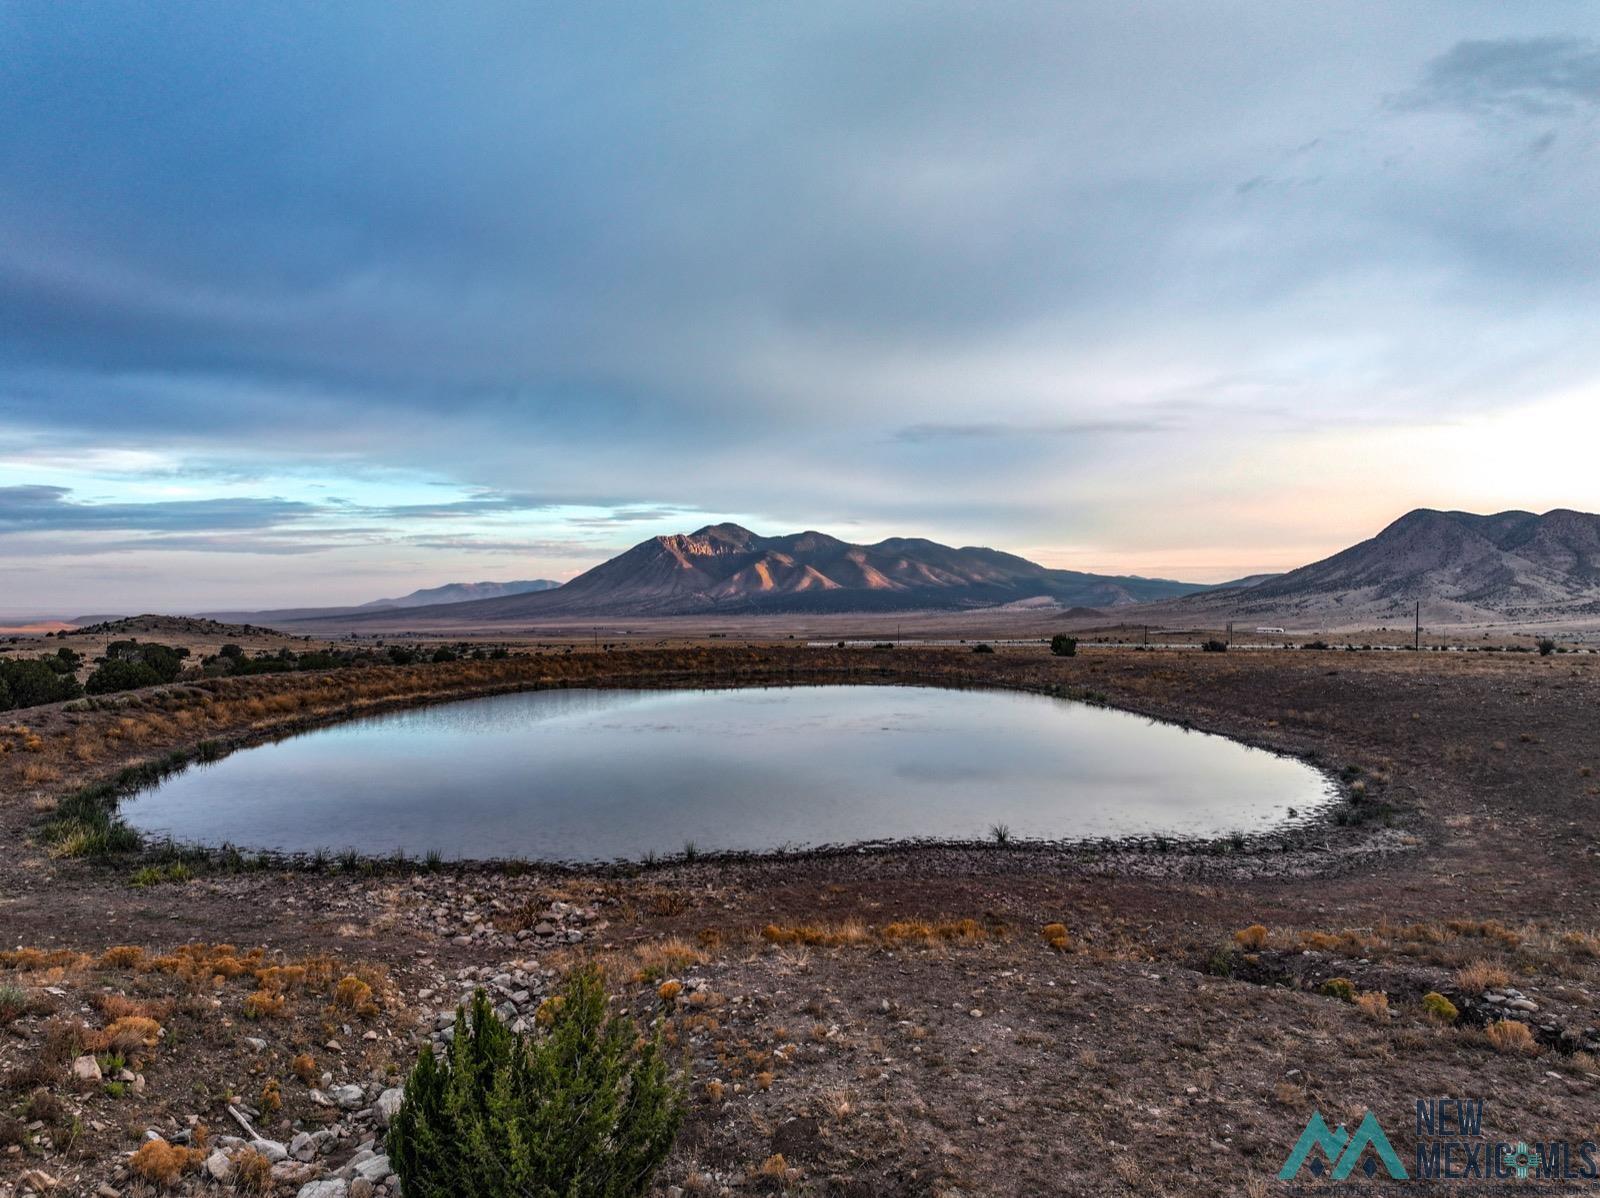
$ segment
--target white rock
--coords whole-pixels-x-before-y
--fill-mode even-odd
[[[378,1121],[381,1126],[387,1127],[401,1108],[405,1091],[401,1088],[391,1088],[383,1091],[379,1097],[375,1106]]]
[[[289,1153],[296,1161],[309,1162],[315,1158],[317,1151],[316,1143],[311,1134],[302,1130],[292,1138],[288,1147]]]
[[[72,1074],[75,1079],[83,1081],[98,1081],[102,1079],[102,1073],[98,1063],[93,1056],[84,1055],[75,1059],[72,1066]]]
[[[276,1164],[288,1159],[288,1150],[282,1143],[262,1138],[257,1138],[251,1142],[250,1147],[267,1159],[270,1164]]]
[[[347,1198],[348,1192],[348,1186],[345,1181],[336,1179],[315,1181],[305,1185],[298,1191],[297,1198]]]
[[[204,1165],[207,1173],[217,1182],[224,1183],[229,1179],[233,1171],[232,1163],[225,1153],[219,1149],[213,1152],[206,1158]]]
[[[394,1172],[387,1154],[378,1154],[356,1166],[355,1175],[377,1184]]]
[[[352,1110],[365,1105],[365,1093],[360,1085],[346,1085],[335,1087],[327,1096],[340,1107],[347,1110]]]

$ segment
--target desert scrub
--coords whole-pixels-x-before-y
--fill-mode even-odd
[[[1242,949],[1246,951],[1258,951],[1266,946],[1269,934],[1267,928],[1260,924],[1253,924],[1234,933],[1234,941]]]
[[[1377,991],[1369,991],[1357,995],[1354,1000],[1354,1005],[1363,1016],[1375,1022],[1386,1022],[1389,1017],[1389,1000],[1385,993]]]
[[[172,1187],[185,1172],[197,1169],[204,1156],[203,1152],[176,1146],[158,1138],[144,1143],[128,1162],[132,1172],[145,1180],[162,1187]]]
[[[1071,947],[1071,942],[1068,930],[1064,925],[1058,922],[1054,922],[1046,925],[1041,929],[1041,936],[1051,948],[1063,952],[1068,951]]]
[[[1340,977],[1327,980],[1319,987],[1319,991],[1322,995],[1335,998],[1348,1003],[1356,1002],[1357,993],[1354,984],[1348,979]]]
[[[1452,1023],[1458,1018],[1459,1012],[1455,1005],[1445,996],[1435,991],[1425,994],[1421,1001],[1422,1010],[1430,1018],[1443,1023]]]
[[[1476,960],[1458,970],[1455,976],[1455,983],[1463,993],[1474,995],[1510,985],[1510,975],[1506,969],[1492,962],[1485,960]]]
[[[389,1131],[387,1149],[408,1198],[454,1198],[465,1193],[488,1198],[514,1198],[526,1194],[582,1194],[589,1198],[635,1198],[648,1192],[650,1180],[671,1149],[685,1114],[687,1083],[667,1066],[659,1026],[653,1036],[644,1036],[630,1017],[611,1014],[600,972],[587,967],[570,976],[546,1033],[520,1036],[499,1022],[484,992],[475,994],[470,1011],[459,1010],[448,1055],[439,1060],[427,1046],[406,1085],[404,1102]]]
[[[1540,1050],[1529,1028],[1524,1024],[1514,1020],[1507,1019],[1491,1024],[1484,1029],[1484,1035],[1495,1052],[1505,1055],[1536,1055]]]

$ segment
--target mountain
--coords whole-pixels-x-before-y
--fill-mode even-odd
[[[854,544],[814,531],[765,538],[735,524],[716,524],[689,533],[654,537],[603,563],[554,590],[406,611],[406,628],[434,621],[490,624],[567,617],[720,613],[861,611],[978,608],[1040,598],[1061,606],[1111,608],[1184,595],[1204,588],[1180,582],[1049,569],[1015,555],[978,547],[955,548],[919,538],[892,538],[870,545]],[[366,622],[384,616],[378,611],[362,618]]]
[[[1250,618],[1270,623],[1353,627],[1410,622],[1418,602],[1424,623],[1532,623],[1600,617],[1600,516],[1562,509],[1540,514],[1512,510],[1490,515],[1419,508],[1399,518],[1372,538],[1322,560],[1245,587],[1225,587],[1165,605],[1172,614]]]
[[[364,608],[408,608],[462,602],[550,590],[561,586],[561,582],[545,579],[502,582],[451,583],[431,588],[420,589],[398,598],[376,600],[360,606]]]
[[[555,589],[562,584],[554,580],[541,579],[504,582],[453,583],[418,590],[397,598],[375,600],[361,605],[325,607],[307,607],[253,611],[229,611],[198,613],[203,618],[243,622],[253,621],[278,626],[294,622],[338,619],[373,611],[392,611],[420,607],[444,606],[489,598],[496,598]]]

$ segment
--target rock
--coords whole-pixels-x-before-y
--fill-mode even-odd
[[[328,1097],[341,1108],[347,1110],[354,1110],[364,1105],[366,1100],[365,1093],[360,1085],[344,1085],[336,1087],[328,1093]]]
[[[108,1183],[101,1183],[95,1191],[95,1198],[121,1198],[121,1192]]]
[[[387,1127],[402,1107],[405,1091],[401,1088],[391,1088],[383,1091],[375,1105],[376,1116],[380,1126]]]
[[[355,1177],[363,1178],[375,1184],[381,1182],[393,1172],[389,1157],[385,1154],[378,1154],[358,1164],[355,1169]]]
[[[213,1152],[205,1159],[204,1166],[206,1173],[213,1179],[219,1183],[227,1183],[233,1172],[233,1164],[225,1153],[219,1149]]]
[[[310,1182],[298,1191],[297,1198],[349,1198],[349,1188],[347,1183],[342,1180],[333,1179]]]
[[[26,1193],[44,1194],[53,1190],[60,1184],[57,1178],[39,1169],[33,1169],[23,1174],[18,1181],[19,1192]]]
[[[374,1184],[364,1178],[356,1178],[350,1182],[348,1193],[349,1198],[373,1198],[377,1191]]]
[[[267,1159],[270,1164],[275,1164],[287,1160],[289,1156],[288,1150],[282,1143],[262,1138],[258,1138],[250,1142],[250,1147]]]
[[[556,934],[558,930],[555,926],[547,921],[541,921],[533,929],[536,936],[552,936]]]
[[[72,1065],[72,1074],[75,1079],[87,1082],[101,1081],[103,1075],[98,1063],[92,1055],[84,1055],[75,1059]]]
[[[264,1051],[267,1047],[267,1041],[263,1039],[255,1037],[245,1037],[244,1042],[254,1051],[259,1052]]]
[[[311,1134],[302,1130],[294,1136],[288,1146],[289,1153],[296,1161],[309,1162],[313,1160],[317,1153],[316,1143]]]
[[[1534,1012],[1539,1009],[1536,1003],[1525,998],[1518,997],[1511,1000],[1505,1004],[1508,1008],[1526,1012]]]

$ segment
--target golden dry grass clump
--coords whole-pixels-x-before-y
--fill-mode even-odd
[[[1486,1027],[1484,1033],[1491,1047],[1498,1053],[1505,1055],[1537,1055],[1539,1048],[1529,1028],[1521,1022],[1507,1019],[1497,1022]]]
[[[1493,962],[1481,959],[1469,963],[1456,972],[1455,981],[1458,987],[1465,993],[1475,995],[1510,985],[1510,975],[1505,968]]]
[[[164,1187],[172,1187],[185,1172],[196,1169],[204,1158],[203,1151],[173,1145],[162,1139],[154,1139],[144,1143],[128,1162],[131,1171],[148,1182]]]
[[[1354,1000],[1354,1005],[1364,1016],[1376,1022],[1386,1022],[1389,1017],[1389,1000],[1385,993],[1377,991],[1370,991],[1359,994]]]
[[[1246,951],[1258,951],[1266,946],[1268,939],[1268,929],[1260,924],[1253,924],[1235,932],[1233,937],[1236,944]]]
[[[1065,952],[1071,948],[1071,941],[1068,930],[1064,924],[1057,922],[1053,922],[1043,926],[1041,933],[1044,940],[1055,950]]]

